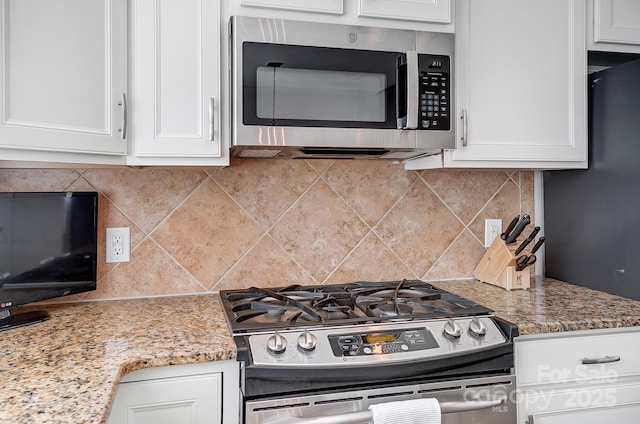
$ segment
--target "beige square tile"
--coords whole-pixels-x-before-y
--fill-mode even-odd
[[[478,170],[474,171],[456,170],[423,170],[421,176],[424,180],[465,225],[475,216],[496,192],[510,178],[505,171],[492,171]]]
[[[422,181],[416,181],[407,194],[391,210],[385,217],[374,229],[378,235],[409,267],[417,275],[424,275],[442,253],[455,239],[464,227],[455,217]]]
[[[145,232],[149,233],[199,185],[208,175],[200,169],[160,169],[156,168],[134,169],[90,169],[83,176],[103,193],[130,219]]]
[[[306,159],[305,161],[316,171],[318,175],[322,174],[333,165],[339,161],[335,160],[321,159]]]
[[[520,192],[518,186],[513,181],[509,180],[498,192],[479,214],[469,226],[469,228],[479,241],[484,241],[484,235],[485,219],[502,219],[503,230],[514,217],[520,213]]]
[[[403,165],[394,163],[390,161],[363,161],[338,161],[325,172],[324,178],[333,190],[337,192],[369,225],[374,226],[379,220],[407,190],[417,177],[414,172],[404,170]]]
[[[35,192],[58,191],[66,191],[67,187],[81,176],[76,170],[70,169],[0,169],[0,191],[9,192]]]
[[[535,222],[534,205],[534,171],[520,171],[520,181],[521,203],[521,213],[527,213],[531,216],[532,222]]]
[[[213,287],[224,273],[260,238],[262,232],[258,225],[244,212],[211,180],[207,180],[150,235],[160,245],[207,288]]]
[[[310,273],[316,281],[323,281],[328,275],[346,256],[368,231],[366,224],[322,181],[317,181],[276,224],[270,231],[271,235],[278,244]]]
[[[317,175],[304,161],[286,160],[253,160],[247,159],[234,162],[234,166],[211,174],[211,176],[229,196],[230,196],[264,228],[268,229],[283,212],[317,179]]]
[[[277,287],[297,284],[302,285],[310,285],[317,284],[307,272],[299,265],[280,247],[269,237],[269,236],[265,236],[242,257],[214,288],[215,290],[234,289],[254,287]]]
[[[192,276],[181,267],[162,249],[150,239],[146,239],[137,247],[131,251],[131,262],[117,264],[98,284],[97,290],[88,294],[87,299],[97,299],[127,297],[192,293],[206,292],[205,288]]]
[[[482,258],[486,251],[482,243],[473,236],[470,231],[464,231],[436,262],[423,278],[426,280],[436,280],[462,278],[473,278],[473,271]]]
[[[404,279],[414,279],[418,278],[408,267],[404,265],[396,255],[388,248],[383,243],[375,234],[369,233],[362,241],[348,256],[345,260],[327,280],[325,284],[343,284],[355,281],[394,281]]]
[[[109,200],[102,193],[98,192],[98,213],[97,246],[98,259],[97,266],[97,280],[99,281],[116,265],[113,263],[106,263],[105,242],[106,228],[115,227],[130,227],[130,248],[134,249],[143,239],[146,235],[134,224]],[[68,189],[74,191],[96,191],[96,189],[83,178],[78,178]]]

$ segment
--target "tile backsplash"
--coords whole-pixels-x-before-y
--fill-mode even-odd
[[[533,213],[533,171],[442,170],[406,171],[402,165],[383,161],[270,160],[240,160],[223,169],[163,169],[159,168],[69,169],[0,169],[0,191],[39,191],[94,190],[99,192],[99,254],[97,290],[79,295],[74,298],[98,299],[205,292],[241,287],[344,283],[356,280],[397,280],[402,278],[432,280],[469,278],[485,251],[483,246],[485,218],[501,218],[505,226],[515,214]],[[105,264],[104,239],[106,227],[131,227],[131,263]]]

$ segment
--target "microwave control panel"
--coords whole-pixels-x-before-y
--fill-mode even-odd
[[[451,130],[451,93],[450,60],[449,56],[443,56],[425,55],[421,54],[419,57],[419,97],[420,101],[419,114],[419,129],[426,130]]]

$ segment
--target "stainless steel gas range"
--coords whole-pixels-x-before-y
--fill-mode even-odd
[[[293,286],[283,288],[227,290],[220,292],[226,315],[237,346],[243,374],[241,390],[244,400],[244,424],[371,423],[370,405],[422,398],[435,398],[439,400],[443,424],[512,424],[516,421],[513,339],[517,334],[517,327],[492,315],[490,310],[476,303],[418,280],[380,282],[355,282],[343,285]]]

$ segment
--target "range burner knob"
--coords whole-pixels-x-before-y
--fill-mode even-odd
[[[458,339],[462,336],[461,335],[462,332],[460,327],[456,322],[451,319],[449,319],[445,324],[443,330],[443,334],[447,337],[451,339]]]
[[[287,346],[287,342],[286,338],[282,336],[277,332],[267,340],[267,347],[268,351],[274,354],[281,354],[286,350]]]
[[[317,344],[317,337],[309,332],[310,331],[306,330],[298,337],[298,348],[303,351],[308,352],[312,351],[316,348]]]
[[[472,319],[472,320],[469,324],[469,332],[474,336],[479,338],[485,336],[487,332],[487,328],[485,324],[481,322],[479,318],[476,317]]]

